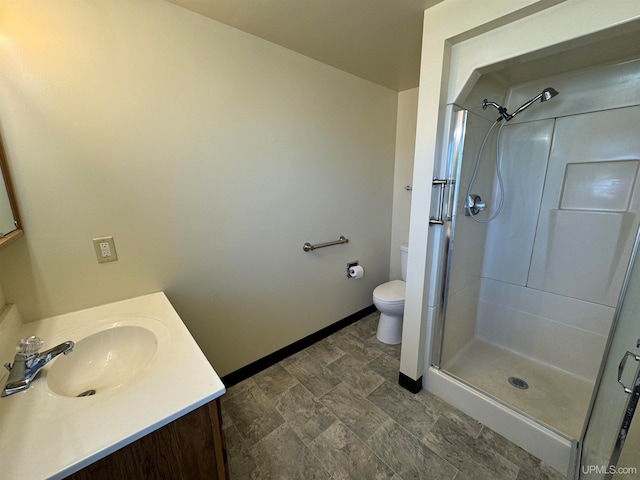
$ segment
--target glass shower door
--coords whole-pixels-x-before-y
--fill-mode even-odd
[[[592,480],[617,479],[640,479],[640,470],[637,451],[630,454],[624,448],[637,448],[637,429],[640,418],[633,418],[640,396],[640,263],[637,258],[640,240],[639,230],[612,327],[607,354],[602,367],[588,422],[583,435],[579,473],[579,478]]]

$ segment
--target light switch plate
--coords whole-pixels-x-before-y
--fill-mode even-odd
[[[93,238],[93,243],[96,256],[98,263],[104,263],[108,262],[117,261],[118,259],[116,250],[114,240],[112,236],[107,237]]]

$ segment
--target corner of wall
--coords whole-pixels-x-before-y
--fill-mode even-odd
[[[392,219],[390,254],[390,279],[401,278],[400,255],[399,246],[403,243],[407,243],[409,235],[409,220],[411,204],[411,190],[406,190],[407,186],[411,187],[412,183],[416,135],[418,92],[418,87],[398,93],[398,104],[396,126],[396,139],[394,171]]]

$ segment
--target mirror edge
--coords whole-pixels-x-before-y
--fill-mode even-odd
[[[8,164],[3,141],[0,134],[0,171],[4,180],[5,187],[7,191],[11,208],[16,224],[16,229],[13,231],[0,238],[0,249],[11,243],[18,238],[19,238],[24,234],[15,196],[9,172]]]

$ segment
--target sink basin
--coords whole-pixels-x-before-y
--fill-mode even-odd
[[[131,381],[148,366],[156,354],[158,342],[155,334],[150,330],[140,326],[127,325],[113,327],[90,335],[75,342],[74,350],[65,356],[60,356],[53,361],[47,373],[47,383],[52,392],[65,397],[84,397],[115,389]]]

